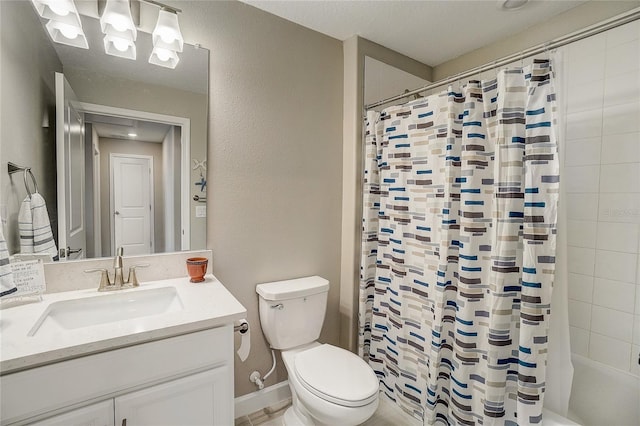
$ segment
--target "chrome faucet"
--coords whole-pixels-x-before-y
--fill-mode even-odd
[[[99,283],[98,291],[110,291],[137,287],[140,285],[136,275],[136,269],[141,268],[148,267],[150,264],[142,264],[132,265],[129,269],[128,279],[124,282],[123,267],[123,247],[119,247],[116,252],[113,265],[114,273],[114,279],[111,281],[108,270],[105,268],[90,269],[83,272],[87,273],[100,272],[101,274],[100,285]]]

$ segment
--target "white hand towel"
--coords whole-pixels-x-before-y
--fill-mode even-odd
[[[28,197],[28,195],[22,203],[18,216],[21,253],[46,253],[52,256],[58,256],[58,251],[54,239],[44,198],[37,192]]]
[[[23,201],[19,210],[18,217],[18,223],[20,242],[20,253],[26,254],[34,252],[33,243],[33,222],[31,208],[31,199],[28,195]]]
[[[7,245],[3,233],[2,226],[0,223],[0,297],[15,293],[17,289],[14,283],[12,269],[9,260],[9,255]]]

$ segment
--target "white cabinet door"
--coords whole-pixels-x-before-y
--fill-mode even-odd
[[[114,426],[114,406],[113,399],[105,401],[78,409],[31,424],[31,426]]]
[[[115,398],[116,426],[196,426],[229,425],[234,424],[233,413],[233,386],[230,368],[227,365],[148,388]]]

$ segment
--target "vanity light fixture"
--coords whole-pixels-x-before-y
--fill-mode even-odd
[[[183,51],[183,47],[184,41],[181,33],[177,13],[180,11],[154,2],[154,4],[161,6],[155,28],[152,34],[153,48],[151,55],[149,59],[149,63],[173,69],[177,66],[179,59],[177,53]]]
[[[80,20],[75,5],[72,0],[31,0],[34,6],[39,15],[43,18],[65,23],[65,24],[75,26],[81,26]]]
[[[50,20],[45,26],[50,36],[54,42],[84,49],[88,49],[88,45],[86,37],[81,27],[77,27],[53,20]]]
[[[135,60],[136,56],[135,41],[137,37],[137,31],[131,15],[129,0],[107,0],[102,16],[100,18],[100,23],[102,31],[105,35],[104,40],[105,51],[107,54]]]
[[[76,7],[72,0],[31,0],[36,10],[41,17],[49,20],[45,26],[50,36],[54,42],[81,48],[88,49],[88,45]]]
[[[105,53],[111,55],[133,60],[137,59],[136,58],[137,54],[135,43],[131,40],[110,35],[105,35],[104,40],[104,45]]]
[[[182,52],[184,40],[180,30],[177,13],[174,9],[162,8],[159,12],[158,19],[154,30],[152,34],[153,44],[154,48],[162,48],[176,52]]]
[[[154,47],[152,51],[151,55],[149,59],[149,63],[156,65],[161,66],[168,68],[175,69],[179,61],[179,57],[175,51],[159,47]]]

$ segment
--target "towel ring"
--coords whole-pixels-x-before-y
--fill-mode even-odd
[[[25,188],[30,198],[33,194],[34,193],[39,193],[36,180],[34,175],[32,172],[30,167],[28,167],[24,169],[24,175],[23,173]],[[34,189],[33,193],[30,191],[27,178],[27,175],[29,175],[31,179]]]

